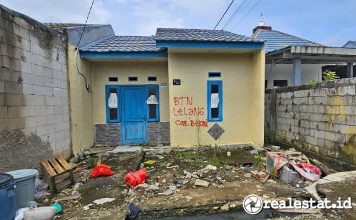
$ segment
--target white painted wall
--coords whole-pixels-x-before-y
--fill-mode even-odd
[[[265,67],[266,75],[266,80],[268,80],[267,89],[273,88],[273,81],[276,80],[288,80],[288,85],[293,85],[294,80],[293,71],[293,65],[291,64],[266,64],[266,69]],[[322,65],[320,64],[302,64],[302,82],[303,84],[307,84],[309,80],[315,80],[322,81]]]

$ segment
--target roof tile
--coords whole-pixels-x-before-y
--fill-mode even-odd
[[[325,46],[318,43],[313,42],[302,38],[285,33],[279,31],[273,30],[258,29],[253,36],[253,38],[263,41],[265,41],[265,48],[266,52],[270,52],[272,51],[281,49],[290,46],[323,46]]]
[[[222,30],[218,30],[196,29],[191,29],[169,28],[157,28],[156,36],[155,39],[163,41],[209,41],[232,42],[258,42],[258,40],[254,39],[241,35],[226,31]]]

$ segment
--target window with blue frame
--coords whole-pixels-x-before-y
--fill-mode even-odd
[[[106,88],[106,114],[107,122],[110,123],[118,123],[119,121],[119,108],[118,104],[119,94],[119,87],[117,86],[111,85],[107,85]]]
[[[223,85],[221,80],[216,80],[212,81],[207,81],[207,100],[208,106],[207,104],[208,121],[210,122],[214,122],[222,121],[223,119],[223,89],[222,87]]]
[[[156,122],[160,120],[159,105],[159,86],[157,85],[147,85],[147,95],[148,93],[147,100],[147,109],[148,121],[151,122]]]

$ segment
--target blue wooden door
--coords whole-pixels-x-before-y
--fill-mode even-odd
[[[147,98],[145,86],[120,86],[121,111],[121,144],[141,144],[146,143],[147,135],[147,120],[146,113],[147,115],[146,98]]]

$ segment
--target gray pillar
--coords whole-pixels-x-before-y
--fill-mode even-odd
[[[352,78],[353,76],[353,63],[347,63],[347,76],[348,78]]]
[[[294,85],[300,85],[302,83],[301,68],[301,58],[294,58],[293,61],[293,69],[294,81]]]

